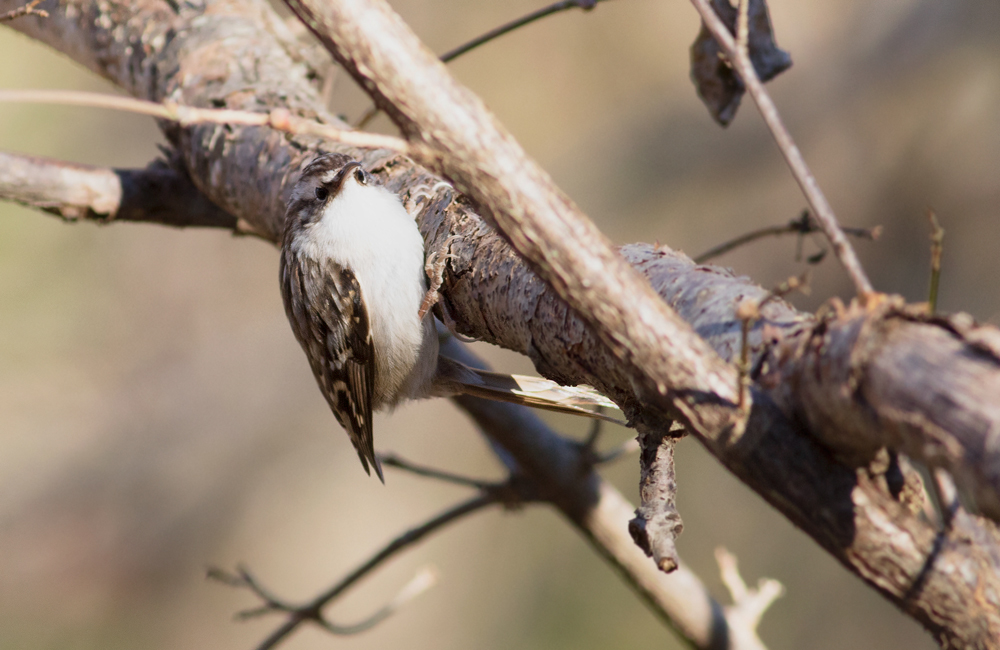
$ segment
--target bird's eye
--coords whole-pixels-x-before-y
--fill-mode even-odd
[[[365,174],[363,170],[359,168],[357,168],[354,173],[355,178],[358,183],[362,185],[366,184],[366,178]]]
[[[318,186],[315,190],[315,195],[316,199],[320,201],[324,201],[328,198],[329,194],[328,189],[322,186]]]

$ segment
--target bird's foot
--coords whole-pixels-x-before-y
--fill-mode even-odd
[[[433,251],[426,256],[425,271],[429,281],[429,288],[418,311],[418,317],[421,321],[431,309],[440,301],[441,297],[439,290],[443,283],[443,277],[445,268],[449,259],[457,259],[457,256],[450,252],[450,244],[461,237],[457,235],[451,235],[445,241],[442,247],[438,251]]]

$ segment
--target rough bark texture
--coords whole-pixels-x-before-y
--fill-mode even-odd
[[[675,506],[676,482],[674,463],[674,451],[676,440],[668,431],[640,431],[638,437],[642,456],[640,466],[640,506],[636,509],[635,516],[629,523],[629,532],[636,543],[656,564],[662,571],[671,572],[678,566],[678,560],[675,541],[684,526]]]
[[[870,465],[856,469],[857,463],[871,458],[871,447],[889,442],[915,456],[950,467],[987,509],[997,493],[997,374],[995,330],[973,326],[963,318],[921,319],[901,308],[831,309],[819,320],[773,300],[753,329],[754,405],[743,436],[724,436],[725,428],[700,427],[700,439],[729,468],[858,575],[922,623],[947,647],[1000,648],[1000,538],[993,523],[959,512],[949,530],[940,533],[917,515],[921,498],[913,472],[875,457]],[[415,209],[430,251],[440,249],[449,234],[457,234],[444,288],[445,306],[461,332],[529,355],[543,374],[566,383],[591,383],[617,401],[636,422],[655,427],[664,425],[655,392],[634,381],[645,360],[626,351],[596,332],[604,316],[583,320],[523,263],[452,188],[404,159],[384,152],[326,146],[315,138],[291,137],[260,127],[202,125],[168,131],[197,186],[216,204],[268,239],[277,240],[286,192],[299,167],[319,150],[340,150],[357,156]],[[197,105],[261,110],[280,106],[330,123],[314,86],[315,74],[294,52],[283,26],[264,4],[251,0],[214,2],[206,9],[149,0],[137,2],[71,3],[49,7],[51,19],[20,18],[11,25],[55,47],[140,97]],[[723,270],[695,265],[685,256],[664,248],[635,244],[620,253],[723,359],[733,359],[739,349],[740,325],[734,314],[741,301],[766,296],[762,289]],[[735,371],[708,381],[712,394],[736,394]],[[600,268],[573,269],[565,260],[547,273],[600,272]],[[574,301],[580,297],[565,283],[552,282]],[[376,35],[368,46],[394,47]],[[687,408],[687,419],[696,415],[704,403]],[[705,361],[695,346],[693,363]]]

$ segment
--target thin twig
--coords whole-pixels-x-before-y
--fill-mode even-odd
[[[429,467],[418,465],[392,454],[380,454],[379,459],[383,466],[401,469],[419,476],[436,479],[453,484],[485,490],[495,487],[492,483],[459,475]]]
[[[432,532],[454,521],[497,502],[497,498],[490,493],[483,493],[458,504],[421,525],[407,531],[395,539],[364,563],[339,582],[303,606],[282,608],[290,614],[288,620],[267,637],[256,650],[268,650],[274,647],[293,632],[305,621],[312,621],[327,629],[331,629],[322,617],[322,608],[367,574],[398,552],[416,543]]]
[[[749,36],[748,14],[749,0],[739,0],[737,26],[737,46],[743,55],[749,56],[748,44]]]
[[[780,236],[790,234],[796,234],[802,236],[822,231],[819,226],[808,210],[804,210],[800,216],[783,225],[771,226],[751,231],[720,244],[704,252],[693,259],[697,264],[702,264],[742,246],[770,236]],[[871,228],[842,227],[843,231],[847,234],[861,239],[876,240],[881,236],[882,230],[881,225]]]
[[[42,0],[32,0],[21,7],[9,11],[0,15],[0,22],[4,22],[28,15],[36,15],[43,18],[49,16],[48,12],[44,10],[35,8]]]
[[[641,448],[636,438],[630,438],[620,445],[598,456],[596,460],[595,464],[606,464],[627,455],[638,452]]]
[[[396,612],[404,605],[429,589],[437,582],[437,573],[428,566],[419,571],[408,583],[401,588],[394,598],[385,605],[365,619],[351,625],[342,625],[334,624],[321,617],[317,622],[325,629],[334,635],[343,636],[354,635],[369,630]]]
[[[823,231],[831,242],[835,253],[851,279],[860,298],[865,299],[875,291],[853,248],[840,227],[833,210],[781,119],[776,107],[756,73],[749,56],[738,48],[732,34],[711,6],[709,0],[691,0],[705,24],[724,51],[736,71],[743,80],[784,156],[795,178],[807,199]]]
[[[575,8],[580,8],[586,11],[592,10],[601,0],[564,0],[525,15],[519,18],[497,27],[476,38],[441,55],[440,60],[446,63],[492,40],[537,20],[556,13]]]
[[[138,113],[175,122],[182,126],[201,123],[236,124],[254,126],[267,126],[287,133],[303,135],[314,135],[352,146],[360,147],[383,148],[405,153],[412,149],[407,141],[396,137],[344,129],[292,115],[287,109],[280,108],[265,112],[256,112],[222,109],[207,109],[168,103],[163,104],[127,97],[77,91],[47,90],[0,90],[0,103],[37,103],[94,107]]]
[[[592,453],[595,448],[602,432],[604,421],[596,418],[591,421],[590,426],[585,444],[586,449],[588,449]],[[603,413],[604,407],[599,404],[596,410],[599,413]]]
[[[440,56],[440,60],[444,63],[448,63],[462,55],[494,39],[547,16],[574,8],[580,8],[586,11],[590,11],[600,2],[605,0],[563,0],[525,15],[519,18],[497,27],[451,50]],[[363,129],[380,111],[377,105],[368,109],[353,125],[356,129]]]
[[[928,216],[931,226],[931,271],[928,298],[928,313],[934,315],[937,310],[939,284],[941,269],[941,263],[943,251],[943,241],[945,233],[938,220],[935,213],[931,210],[928,210]]]

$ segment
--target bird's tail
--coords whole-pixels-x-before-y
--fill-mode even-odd
[[[593,407],[617,409],[615,404],[592,388],[585,386],[568,387],[540,377],[507,374],[475,369],[443,356],[439,356],[434,393],[438,396],[448,396],[464,394],[496,401],[508,402],[557,412],[599,419],[619,424],[624,422],[597,411],[588,410],[584,407]]]

